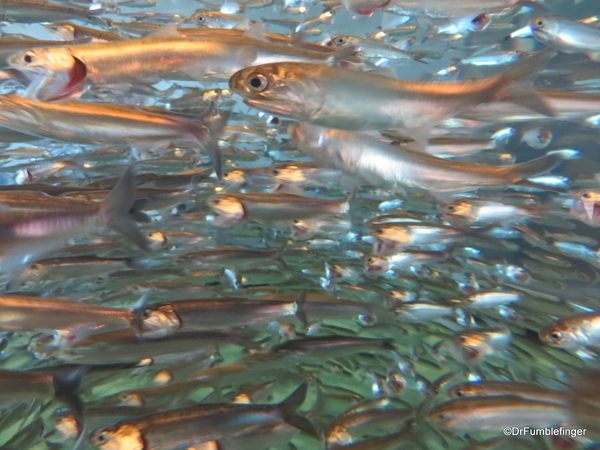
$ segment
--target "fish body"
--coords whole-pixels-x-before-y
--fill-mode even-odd
[[[497,76],[476,80],[449,82],[425,82],[400,80],[366,72],[359,72],[341,67],[291,62],[265,64],[241,70],[233,75],[229,82],[231,90],[244,98],[244,102],[249,106],[325,127],[343,130],[381,130],[393,128],[412,130],[413,136],[424,127],[431,127],[440,121],[477,105],[508,98],[521,104],[531,101],[530,106],[549,115],[553,114],[536,95],[535,91],[517,88],[513,84],[530,76],[546,61],[549,55],[542,52],[522,61]]]
[[[330,130],[304,124],[293,127],[292,133],[299,143],[302,150],[330,166],[358,176],[376,186],[389,186],[394,187],[405,186],[440,192],[456,192],[472,190],[482,186],[499,185],[509,185],[552,169],[562,160],[577,156],[571,150],[552,152],[540,158],[513,166],[494,167],[448,160],[406,148],[392,146],[375,138],[357,133],[338,130]]]
[[[516,396],[525,399],[562,405],[568,405],[568,392],[563,392],[543,387],[536,384],[511,381],[481,381],[479,382],[471,382],[458,384],[450,387],[447,392],[450,397],[456,398],[479,397]]]
[[[514,0],[415,0],[393,0],[393,8],[398,11],[408,15],[413,14],[423,14],[433,17],[465,17],[478,14],[487,11],[499,10],[512,7],[518,1]]]

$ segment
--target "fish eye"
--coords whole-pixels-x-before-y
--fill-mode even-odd
[[[557,331],[554,331],[549,334],[549,336],[550,340],[554,342],[558,342],[563,339],[563,335],[562,333]]]
[[[581,194],[581,198],[585,199],[589,199],[592,198],[592,194],[588,192],[584,192],[586,193]]]
[[[446,421],[450,419],[450,416],[445,413],[439,413],[437,416],[439,420],[444,421]]]
[[[268,86],[268,82],[267,78],[263,75],[258,73],[252,73],[248,78],[246,82],[247,87],[251,90],[257,92],[261,92],[265,90]]]
[[[370,257],[366,259],[367,264],[368,263],[371,263],[375,260],[371,257]]]
[[[272,171],[273,175],[278,175],[280,171],[278,170],[280,169],[275,169]]]
[[[203,15],[199,15],[196,20],[197,20],[198,23],[204,23],[206,19],[207,18]]]
[[[446,208],[447,211],[450,212],[454,212],[456,209],[457,208],[453,205],[448,205]]]
[[[96,436],[96,440],[99,442],[105,442],[107,439],[106,433],[102,432],[104,433],[101,433]]]
[[[212,202],[215,206],[216,205],[220,203],[220,199],[216,198],[212,200]]]
[[[345,38],[341,37],[339,37],[335,39],[336,44],[341,45],[345,44],[347,42]]]
[[[24,62],[29,63],[31,63],[33,60],[34,59],[32,55],[30,54],[25,54],[23,58]]]
[[[465,392],[461,389],[457,389],[455,392],[456,396],[461,397],[465,396]]]
[[[542,20],[538,20],[536,23],[536,25],[540,28],[542,28],[545,24],[546,23]]]

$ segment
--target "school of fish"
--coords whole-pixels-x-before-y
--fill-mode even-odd
[[[600,446],[600,1],[591,0],[0,0],[0,450],[593,450]]]

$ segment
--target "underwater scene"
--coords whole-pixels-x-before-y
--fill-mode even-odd
[[[131,0],[0,0],[0,450],[600,450],[600,0]]]

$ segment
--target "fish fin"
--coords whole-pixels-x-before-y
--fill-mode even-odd
[[[131,321],[131,325],[140,337],[143,333],[143,329],[147,303],[150,293],[148,292],[141,296],[132,309],[133,316]]]
[[[150,38],[181,38],[181,36],[177,30],[177,23],[171,23],[160,27],[148,33],[142,37],[143,39]]]
[[[352,57],[355,52],[356,48],[353,46],[347,46],[335,51],[330,54],[329,60],[330,64],[336,64],[349,58]]]
[[[296,412],[296,411],[305,401],[307,393],[307,383],[303,382],[296,390],[280,403],[281,411],[285,422],[294,427],[318,439],[321,438],[320,434],[314,426],[308,419]]]
[[[498,75],[498,81],[493,85],[491,93],[492,97],[490,100],[508,101],[519,105],[548,116],[552,117],[556,116],[556,112],[543,99],[534,89],[532,85],[526,81],[534,76],[541,67],[557,54],[550,50],[543,50],[526,59],[519,61],[507,70]]]
[[[141,248],[145,250],[149,250],[149,242],[137,228],[135,222],[130,218],[129,213],[135,199],[135,188],[133,170],[131,165],[119,180],[115,186],[102,202],[102,207],[107,226],[122,234],[130,239]]]
[[[426,124],[416,127],[403,130],[409,137],[413,138],[415,142],[407,145],[407,147],[414,151],[425,152],[428,144],[429,137],[434,126],[434,123],[426,123]]]
[[[209,156],[218,179],[222,179],[223,174],[221,153],[218,143],[220,136],[231,115],[231,111],[221,111],[219,116],[217,118],[209,119],[206,126],[197,127],[190,130],[190,131],[196,138],[201,145],[201,147]]]
[[[287,239],[281,247],[277,250],[275,260],[281,267],[283,269],[288,269],[288,267],[283,258],[283,254],[288,243]]]
[[[304,289],[299,295],[295,302],[297,306],[296,316],[302,324],[305,329],[308,325],[307,321],[307,317],[305,312],[304,307],[306,301],[307,293]]]
[[[253,25],[251,21],[247,18],[244,18],[244,19],[236,24],[233,28],[233,29],[240,30],[248,31]]]
[[[265,34],[264,25],[261,21],[257,21],[257,22],[250,26],[250,28],[242,35],[245,37],[254,39],[262,41],[267,41]]]
[[[541,157],[515,165],[502,168],[506,173],[507,177],[512,179],[515,182],[540,174],[553,170],[562,160],[578,158],[579,152],[574,150],[559,150],[557,151],[552,151]]]
[[[81,435],[84,429],[85,420],[84,409],[84,405],[80,398],[78,393],[81,380],[83,376],[90,368],[86,366],[82,366],[67,374],[54,375],[53,380],[56,399],[60,401],[69,407],[74,417],[77,427],[78,432],[77,436]]]

